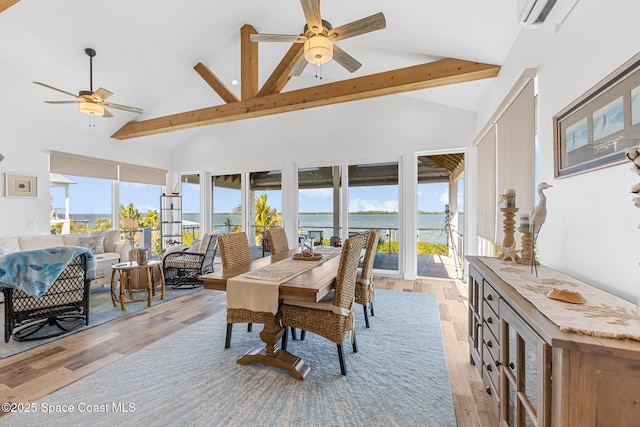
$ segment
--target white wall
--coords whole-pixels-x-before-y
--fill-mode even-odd
[[[602,79],[638,52],[640,35],[637,19],[640,14],[640,2],[612,0],[605,3],[592,0],[581,0],[557,33],[548,28],[540,30],[525,30],[517,41],[493,89],[479,112],[479,126],[483,125],[525,67],[538,67],[539,149],[539,179],[555,186],[546,190],[548,215],[539,239],[539,254],[543,263],[634,302],[640,301],[640,229],[640,210],[634,207],[629,189],[640,179],[631,172],[629,162],[603,169],[561,179],[554,179],[553,159],[554,155],[552,117]]]

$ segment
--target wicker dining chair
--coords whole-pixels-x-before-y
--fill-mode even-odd
[[[237,232],[218,236],[218,248],[220,252],[223,270],[232,268],[252,262],[251,251],[249,245],[248,238],[245,232]],[[264,324],[264,314],[244,309],[231,309],[227,308],[227,326],[225,344],[225,349],[230,347],[233,323],[248,323],[247,331],[251,332],[253,323]]]
[[[367,233],[365,254],[360,274],[357,278],[355,292],[355,302],[362,305],[364,310],[364,315],[366,328],[370,327],[367,307],[369,308],[372,317],[374,314],[373,304],[375,296],[375,287],[373,279],[373,265],[380,236],[380,230],[374,230]]]
[[[267,238],[269,242],[270,249],[272,254],[277,254],[289,251],[289,246],[287,237],[286,232],[284,228],[279,227],[267,230]]]
[[[354,326],[354,312],[355,286],[360,255],[365,239],[364,235],[358,235],[345,241],[343,245],[335,283],[335,289],[318,303],[310,303],[286,300],[281,305],[282,317],[282,324],[286,328],[282,342],[282,348],[286,350],[287,342],[287,326],[294,327],[317,334],[337,344],[338,355],[342,375],[347,375],[342,346],[343,341],[351,330],[353,352],[358,352]]]

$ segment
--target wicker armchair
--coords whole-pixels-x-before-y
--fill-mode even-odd
[[[289,251],[288,239],[284,228],[277,227],[267,230],[267,237],[269,244],[270,250],[272,254],[277,254]]]
[[[228,269],[252,262],[251,251],[249,245],[248,238],[245,232],[238,232],[218,236],[218,244],[220,251],[223,269]],[[248,323],[247,332],[251,332],[253,323],[264,324],[264,314],[244,309],[231,309],[227,308],[227,326],[225,344],[225,349],[230,347],[233,323]]]
[[[373,305],[375,294],[375,287],[373,279],[373,263],[377,252],[377,248],[380,237],[380,230],[373,230],[367,234],[365,255],[360,274],[356,281],[355,302],[362,305],[364,310],[364,315],[366,327],[370,327],[367,308],[368,306],[373,317],[374,315]]]
[[[43,339],[60,335],[89,324],[89,289],[91,280],[87,278],[86,255],[81,254],[76,256],[67,266],[53,284],[42,297],[37,299],[17,288],[4,288],[5,322],[4,338],[7,343],[12,335],[16,341],[25,341]],[[56,325],[56,329],[49,328]]]
[[[354,327],[354,314],[353,309],[355,294],[355,285],[360,255],[365,238],[362,234],[346,240],[343,245],[335,285],[335,290],[317,303],[309,303],[285,300],[281,306],[282,314],[282,323],[285,328],[282,348],[286,350],[287,338],[287,326],[296,328],[315,333],[337,344],[340,367],[342,375],[346,375],[346,369],[343,352],[342,344],[349,331],[352,331],[352,343],[353,351],[357,353],[357,346]]]
[[[190,286],[194,288],[203,284],[198,280],[199,276],[210,273],[214,271],[214,259],[218,248],[217,241],[217,235],[208,235],[209,239],[204,253],[192,252],[173,252],[166,255],[163,261],[163,268],[165,284],[176,288],[184,286]]]

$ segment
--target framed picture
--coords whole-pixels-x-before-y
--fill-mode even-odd
[[[555,177],[563,177],[585,172],[589,170],[610,166],[624,161],[626,148],[637,147],[640,143],[640,52],[556,115],[553,117],[555,156]]]
[[[5,173],[5,197],[37,197],[37,177],[35,176],[22,175],[9,173]]]

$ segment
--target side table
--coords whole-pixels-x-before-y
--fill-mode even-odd
[[[161,280],[161,291],[160,296],[163,301],[165,293],[165,284],[161,261],[157,260],[150,260],[147,264],[141,265],[134,261],[120,263],[112,265],[111,288],[111,294],[113,305],[116,306],[119,300],[123,312],[126,310],[126,303],[143,301],[147,300],[149,308],[151,307],[154,288],[152,269],[157,268],[159,272]],[[146,278],[146,288],[142,289],[132,289],[130,280],[131,272],[136,270],[143,270]],[[137,292],[146,292],[146,298],[140,299],[136,299],[133,294]],[[119,278],[120,285],[118,294],[116,294],[116,279]]]

